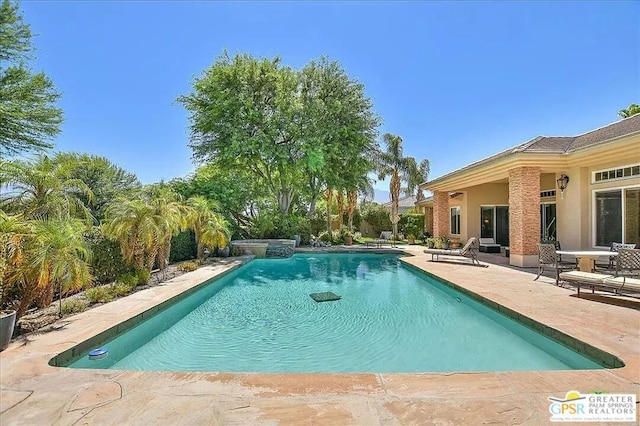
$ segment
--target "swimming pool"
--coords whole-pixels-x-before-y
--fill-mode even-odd
[[[195,292],[104,344],[109,349],[109,357],[90,361],[85,354],[66,366],[78,368],[102,368],[140,370],[264,372],[418,372],[595,369],[603,366],[471,299],[435,279],[401,266],[397,255],[353,254],[298,254],[288,259],[257,259],[221,278],[204,285]],[[339,301],[317,303],[309,297],[310,293],[330,291],[342,297]]]

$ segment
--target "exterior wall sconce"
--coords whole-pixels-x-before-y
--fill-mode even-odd
[[[566,188],[569,181],[569,177],[565,174],[561,174],[560,178],[556,180],[557,184],[557,185],[561,192],[561,199],[565,198],[564,197],[564,191]]]

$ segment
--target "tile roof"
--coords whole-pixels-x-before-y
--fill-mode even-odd
[[[569,153],[584,148],[606,142],[612,139],[635,133],[640,132],[640,113],[633,116],[577,136],[540,136],[533,139],[512,149],[511,152],[546,152]]]
[[[405,197],[398,200],[399,207],[414,207],[416,201],[416,197],[415,196],[411,196],[409,197]],[[391,202],[388,202],[383,204],[383,206],[391,206]]]

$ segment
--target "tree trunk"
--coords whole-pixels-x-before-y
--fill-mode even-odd
[[[308,218],[314,217],[318,195],[313,195],[310,201],[309,209],[307,215]]]
[[[293,196],[292,191],[290,190],[283,189],[277,193],[278,202],[279,210],[282,215],[288,215]]]
[[[326,192],[325,190],[325,195],[327,207],[327,230],[330,234],[332,231],[332,221],[331,219],[333,191],[331,188],[327,188]]]
[[[341,230],[343,225],[344,200],[344,195],[342,189],[337,192],[336,202],[337,200],[338,214],[338,229]]]
[[[350,232],[353,232],[353,214],[355,210],[357,203],[357,191],[348,191],[347,194],[347,202],[348,224],[348,228]]]
[[[391,178],[390,185],[391,200],[392,202],[391,215],[390,215],[393,226],[393,233],[394,239],[397,239],[397,222],[395,222],[395,216],[398,216],[399,208],[400,181],[399,175],[397,170],[394,170]]]

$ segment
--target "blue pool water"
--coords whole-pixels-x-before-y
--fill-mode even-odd
[[[262,372],[422,372],[587,369],[603,367],[573,351],[482,305],[431,278],[401,266],[397,256],[366,254],[299,254],[287,259],[255,260],[218,280],[213,281],[172,306],[103,345],[109,349],[109,356],[99,361],[89,360],[87,354],[72,363],[69,367],[156,370]],[[330,291],[343,297],[338,301],[317,303],[310,298],[309,293]]]

